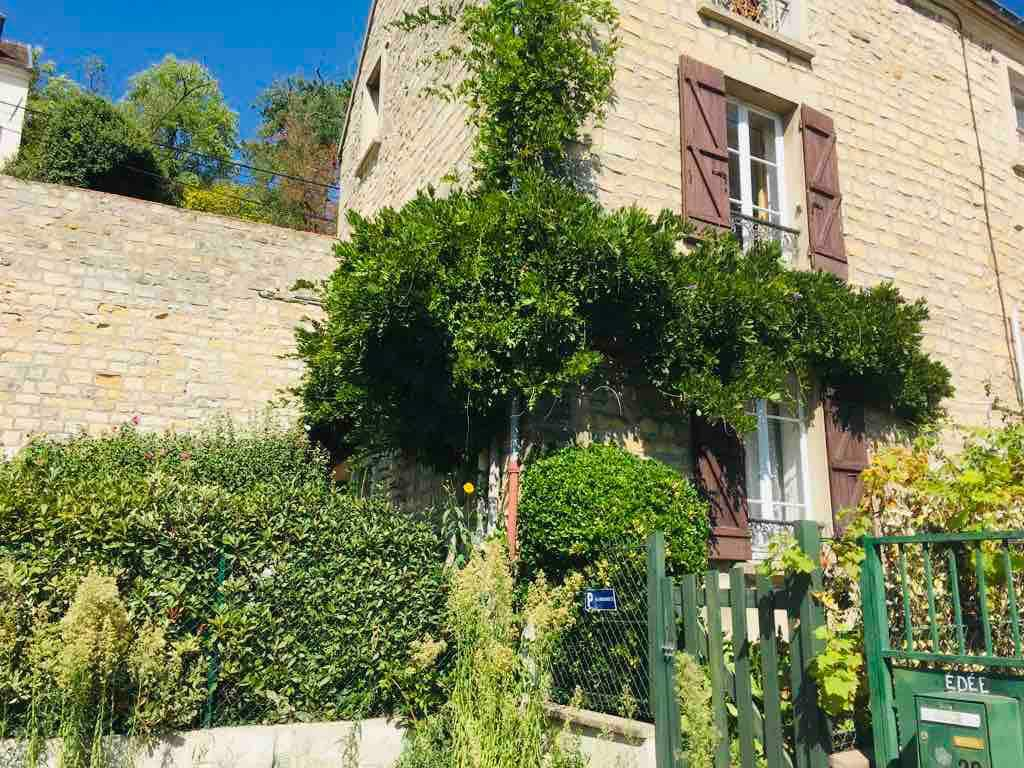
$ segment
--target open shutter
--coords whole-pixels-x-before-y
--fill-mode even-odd
[[[868,464],[868,454],[866,440],[863,407],[847,407],[840,417],[840,404],[833,399],[825,399],[824,405],[826,445],[829,467],[829,478],[834,528],[837,536],[845,527],[844,511],[858,505],[863,491],[861,473]]]
[[[722,423],[711,423],[702,417],[694,415],[691,422],[697,483],[709,500],[711,508],[712,537],[710,553],[711,560],[745,561],[752,556],[747,495],[745,485],[745,461],[743,444],[739,437]]]
[[[812,265],[818,269],[829,272],[845,280],[849,274],[843,235],[841,213],[841,201],[836,150],[836,136],[833,121],[830,117],[803,104],[801,111],[808,217],[809,253]]]
[[[691,219],[726,228],[730,227],[726,101],[724,75],[720,70],[685,56],[680,56],[679,69],[683,204],[683,215]]]

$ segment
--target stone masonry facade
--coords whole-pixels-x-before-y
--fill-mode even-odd
[[[1024,147],[1016,129],[1011,84],[1024,78],[1024,33],[972,2],[955,2],[953,15],[927,3],[869,0],[841,3],[807,0],[791,3],[795,20],[788,29],[803,50],[791,50],[717,20],[699,0],[618,0],[622,41],[613,103],[605,124],[592,133],[592,148],[601,163],[594,180],[602,203],[614,207],[637,204],[650,210],[681,210],[681,178],[678,61],[681,53],[718,67],[743,98],[780,113],[784,123],[789,223],[800,231],[806,228],[797,106],[807,103],[835,119],[845,234],[852,283],[866,285],[892,279],[909,299],[925,296],[932,310],[925,345],[952,369],[957,393],[947,407],[956,422],[973,425],[993,422],[993,398],[1012,405],[1017,402],[1008,318],[1024,299],[1024,215],[1018,202],[1024,189]],[[343,236],[345,210],[369,214],[383,206],[399,206],[428,184],[442,184],[445,173],[467,173],[471,138],[460,109],[423,93],[435,76],[422,61],[447,41],[447,32],[408,34],[386,26],[391,20],[422,5],[418,0],[376,0],[366,44],[341,167]],[[365,164],[360,126],[368,103],[363,79],[376,62],[381,61],[379,151]],[[957,16],[964,26],[966,74]],[[973,118],[965,75],[970,77]]]
[[[221,414],[242,421],[257,416],[299,379],[302,363],[284,356],[294,348],[294,328],[319,310],[288,290],[300,278],[317,279],[328,275],[334,263],[331,238],[68,187],[20,181],[0,175],[0,445],[9,457],[35,433],[59,436],[107,430],[138,416],[142,429],[193,428]]]
[[[592,182],[603,205],[680,211],[682,191],[678,66],[681,54],[723,70],[729,95],[778,115],[783,129],[785,222],[800,232],[795,266],[808,267],[806,199],[800,124],[801,104],[819,110],[834,119],[846,246],[851,283],[867,286],[891,279],[908,299],[927,298],[931,312],[924,345],[952,370],[956,394],[946,405],[954,422],[972,426],[999,423],[993,404],[1018,405],[1011,319],[1024,298],[1024,209],[1019,203],[1024,187],[1024,144],[1016,127],[1013,88],[1024,83],[1024,31],[980,0],[944,0],[943,6],[907,0],[791,0],[785,34],[767,33],[702,0],[618,0],[622,46],[618,59],[614,100],[605,123],[591,132],[591,149],[599,162]],[[427,184],[444,185],[444,174],[467,172],[472,138],[459,107],[441,103],[423,92],[436,76],[421,62],[449,40],[446,32],[404,34],[387,23],[423,4],[418,0],[377,0],[372,11],[343,152],[340,235],[346,236],[345,211],[371,214],[383,206],[400,206]],[[685,451],[685,424],[671,426],[642,413],[616,431],[631,435],[619,441],[642,453],[664,454],[672,444]],[[811,485],[828,488],[821,406],[808,409]],[[607,408],[573,418],[577,433],[607,433]],[[372,100],[365,80],[379,61],[380,69]]]

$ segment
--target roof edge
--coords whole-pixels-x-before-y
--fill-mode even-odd
[[[379,0],[372,0],[360,52],[358,64],[354,76],[342,134],[339,143],[338,151],[339,187],[341,182],[340,175],[343,151],[351,123],[351,115],[365,59],[369,37],[374,22]]]
[[[990,12],[1002,18],[1002,20],[1013,26],[1019,31],[1024,33],[1024,17],[1007,7],[997,0],[974,0],[975,4],[983,7]]]

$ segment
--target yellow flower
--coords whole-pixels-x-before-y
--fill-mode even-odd
[[[464,491],[467,495],[472,495],[475,490],[475,486],[470,482],[466,482],[462,487]]]

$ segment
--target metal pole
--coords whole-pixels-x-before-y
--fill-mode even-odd
[[[520,441],[519,432],[519,396],[513,396],[510,408],[510,452],[508,464],[508,480],[506,498],[506,531],[510,558],[514,561],[517,559],[518,547],[517,524],[519,493],[519,445]]]

